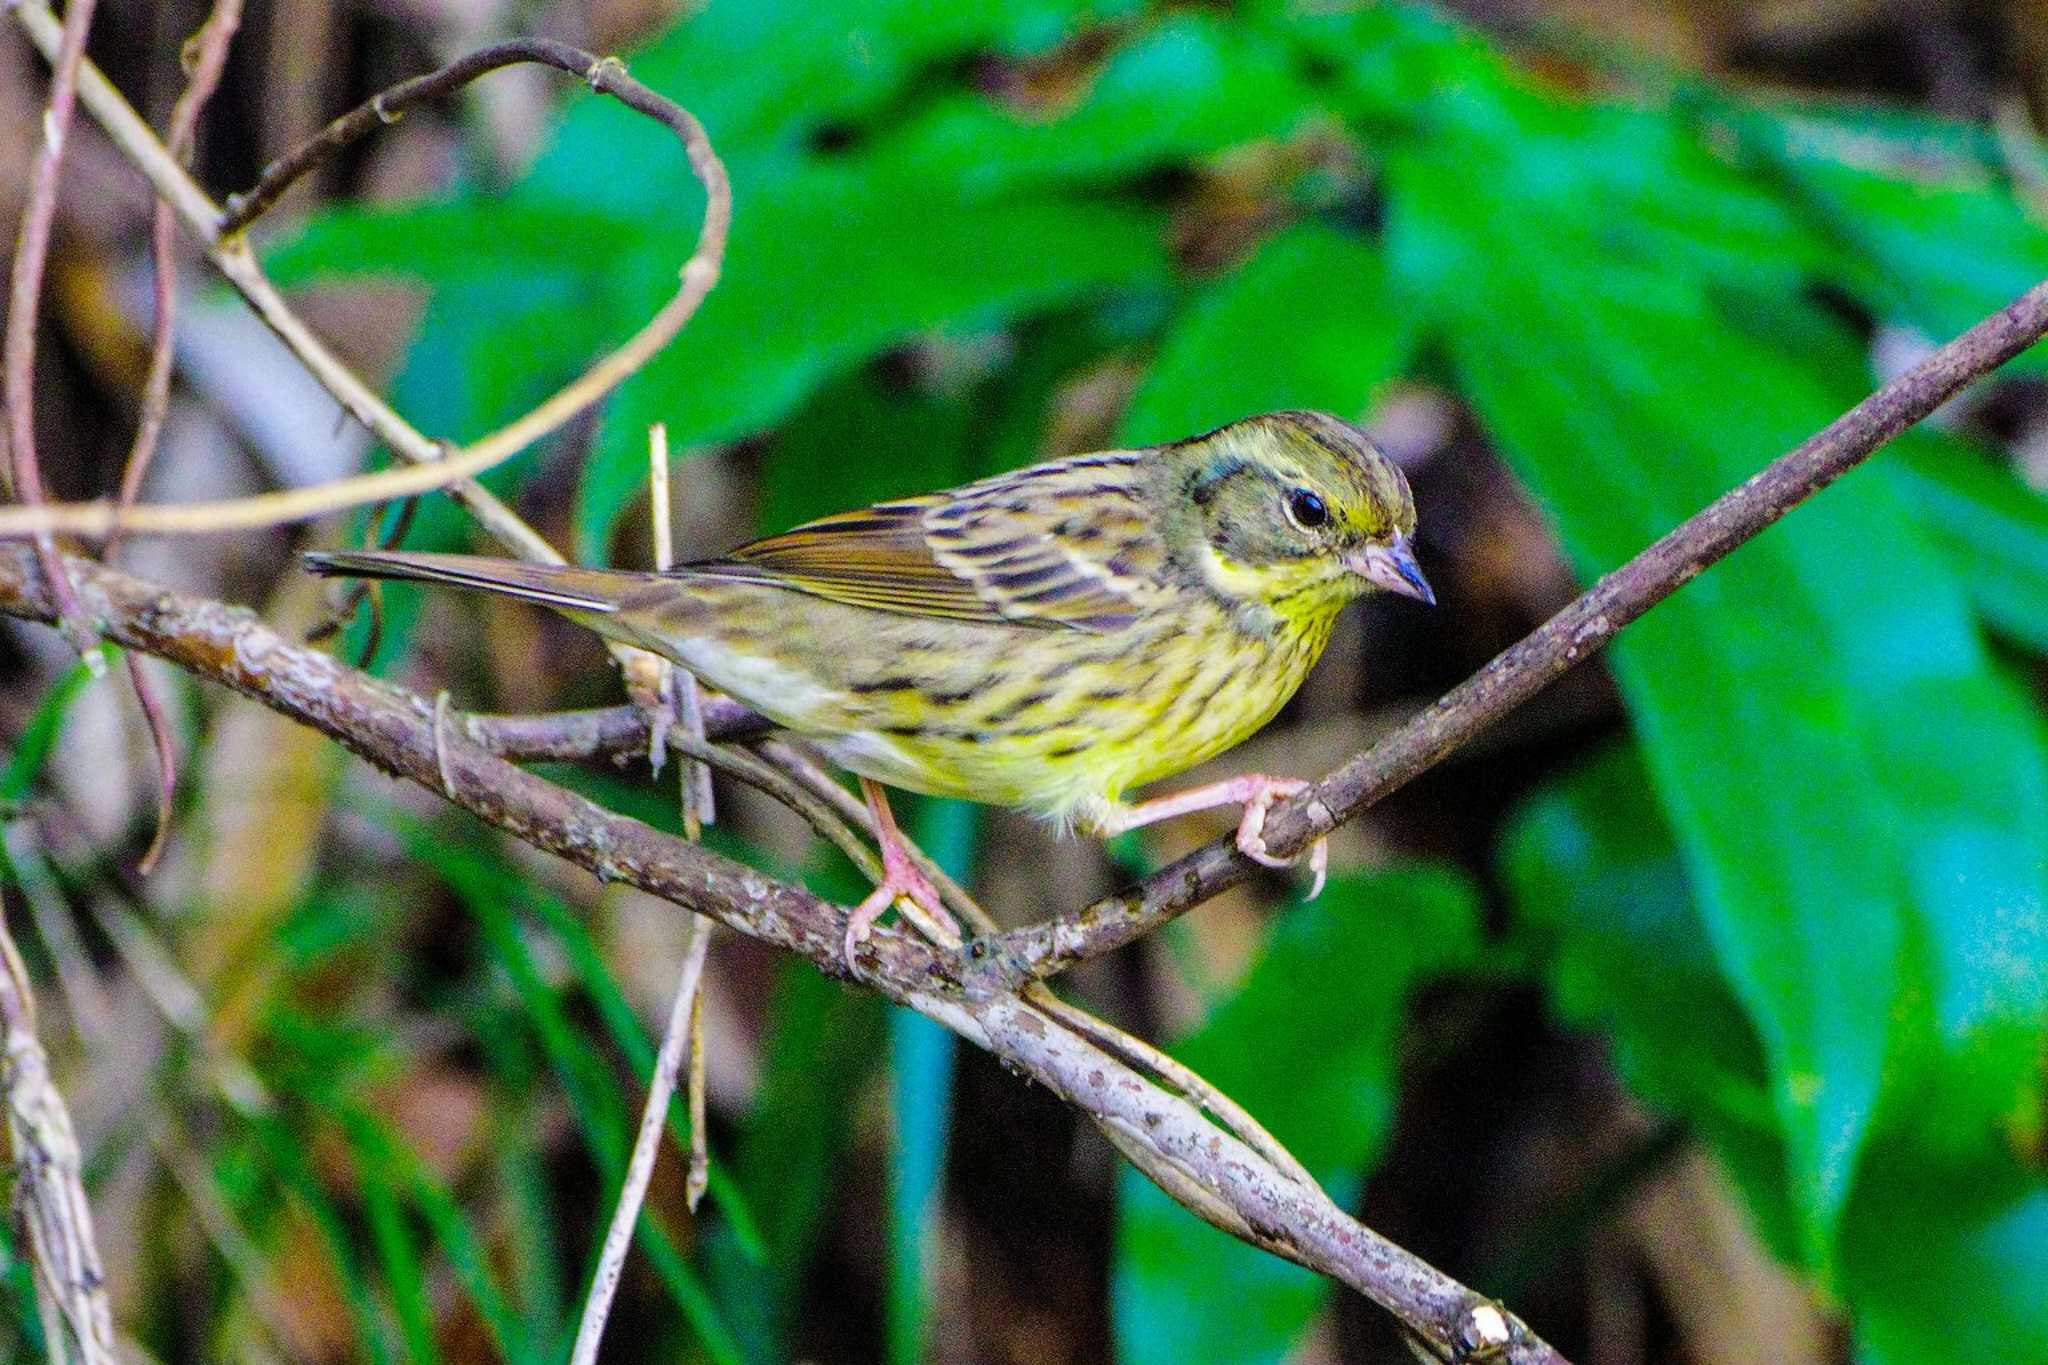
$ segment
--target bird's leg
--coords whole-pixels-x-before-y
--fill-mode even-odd
[[[884,867],[884,880],[851,912],[846,929],[845,950],[848,962],[852,963],[856,947],[869,936],[874,922],[900,898],[908,898],[959,938],[958,925],[943,906],[939,892],[916,865],[899,830],[881,785],[863,776],[858,780],[871,816]]]
[[[1301,779],[1250,773],[1128,806],[1117,806],[1092,821],[1098,833],[1108,836],[1182,815],[1226,805],[1243,806],[1235,837],[1237,849],[1251,860],[1271,868],[1288,868],[1301,858],[1283,859],[1268,853],[1262,832],[1270,806],[1277,800],[1297,795],[1312,785]],[[1319,836],[1307,851],[1311,882],[1308,899],[1318,896],[1326,881],[1328,862],[1327,838]]]

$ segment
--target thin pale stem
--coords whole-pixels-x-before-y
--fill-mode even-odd
[[[690,1026],[706,960],[710,925],[693,916],[681,977],[675,994],[624,1181],[605,1238],[572,1352],[572,1365],[594,1365],[606,1323],[653,1170],[690,1035]]]

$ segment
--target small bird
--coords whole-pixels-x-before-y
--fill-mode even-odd
[[[949,924],[937,892],[906,851],[880,785],[1021,808],[1101,837],[1215,805],[1241,805],[1236,847],[1262,865],[1281,866],[1261,837],[1270,804],[1307,788],[1299,779],[1252,774],[1131,805],[1125,792],[1189,768],[1237,744],[1267,723],[1303,683],[1348,602],[1376,588],[1434,603],[1411,546],[1417,513],[1405,476],[1356,426],[1322,412],[1286,411],[1251,417],[1179,442],[1058,459],[951,489],[838,514],[663,573],[609,571],[456,555],[369,551],[306,554],[314,572],[429,581],[540,602],[609,638],[654,651],[817,747],[859,777],[883,854],[885,881],[855,909],[847,930],[848,960],[877,917],[904,896]],[[1328,857],[1321,840],[1310,853],[1316,894]]]

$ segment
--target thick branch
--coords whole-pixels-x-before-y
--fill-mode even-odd
[[[1929,414],[1971,382],[1999,367],[2048,334],[2048,283],[2041,284],[1956,338],[1639,553],[1403,727],[1327,775],[1306,793],[1274,807],[1264,827],[1267,845],[1282,855],[1294,853],[1409,782],[1607,644],[1621,629]],[[976,973],[991,987],[1013,986],[1022,979],[1042,978],[1131,942],[1256,871],[1226,837],[1194,850],[1135,885],[1070,914],[971,946],[983,960]]]
[[[1160,1088],[1068,1025],[1018,996],[963,986],[957,959],[887,929],[869,936],[855,964],[844,958],[844,909],[585,800],[486,751],[469,738],[469,724],[451,719],[438,727],[433,703],[281,637],[248,611],[157,587],[76,557],[66,564],[107,637],[222,683],[335,738],[382,769],[436,791],[488,822],[608,879],[625,881],[752,936],[798,953],[829,973],[853,979],[938,1021],[1085,1111],[1192,1210],[1243,1238],[1346,1283],[1389,1310],[1445,1360],[1561,1365],[1561,1357],[1493,1303],[1359,1224],[1317,1188],[1291,1175],[1217,1126],[1187,1099]],[[27,546],[0,544],[0,614],[48,622],[54,615],[47,586]],[[521,722],[478,720],[483,733],[517,738]],[[596,748],[613,722],[605,716],[580,739]]]

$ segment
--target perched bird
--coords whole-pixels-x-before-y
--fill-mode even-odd
[[[884,852],[885,882],[857,908],[848,928],[848,955],[883,911],[904,895],[946,921],[937,893],[907,855],[879,784],[1018,807],[1101,836],[1216,805],[1240,804],[1239,850],[1274,867],[1260,834],[1271,802],[1306,788],[1301,780],[1252,774],[1133,805],[1124,793],[1207,760],[1259,730],[1295,692],[1326,645],[1342,607],[1374,588],[1434,602],[1411,548],[1416,509],[1404,475],[1357,427],[1324,413],[1289,411],[1257,416],[1175,443],[1059,459],[956,488],[839,514],[664,573],[606,571],[454,555],[389,552],[309,553],[305,562],[318,573],[426,580],[540,602],[609,638],[653,650],[816,746],[860,778]],[[1320,840],[1311,855],[1318,890],[1327,853]]]

